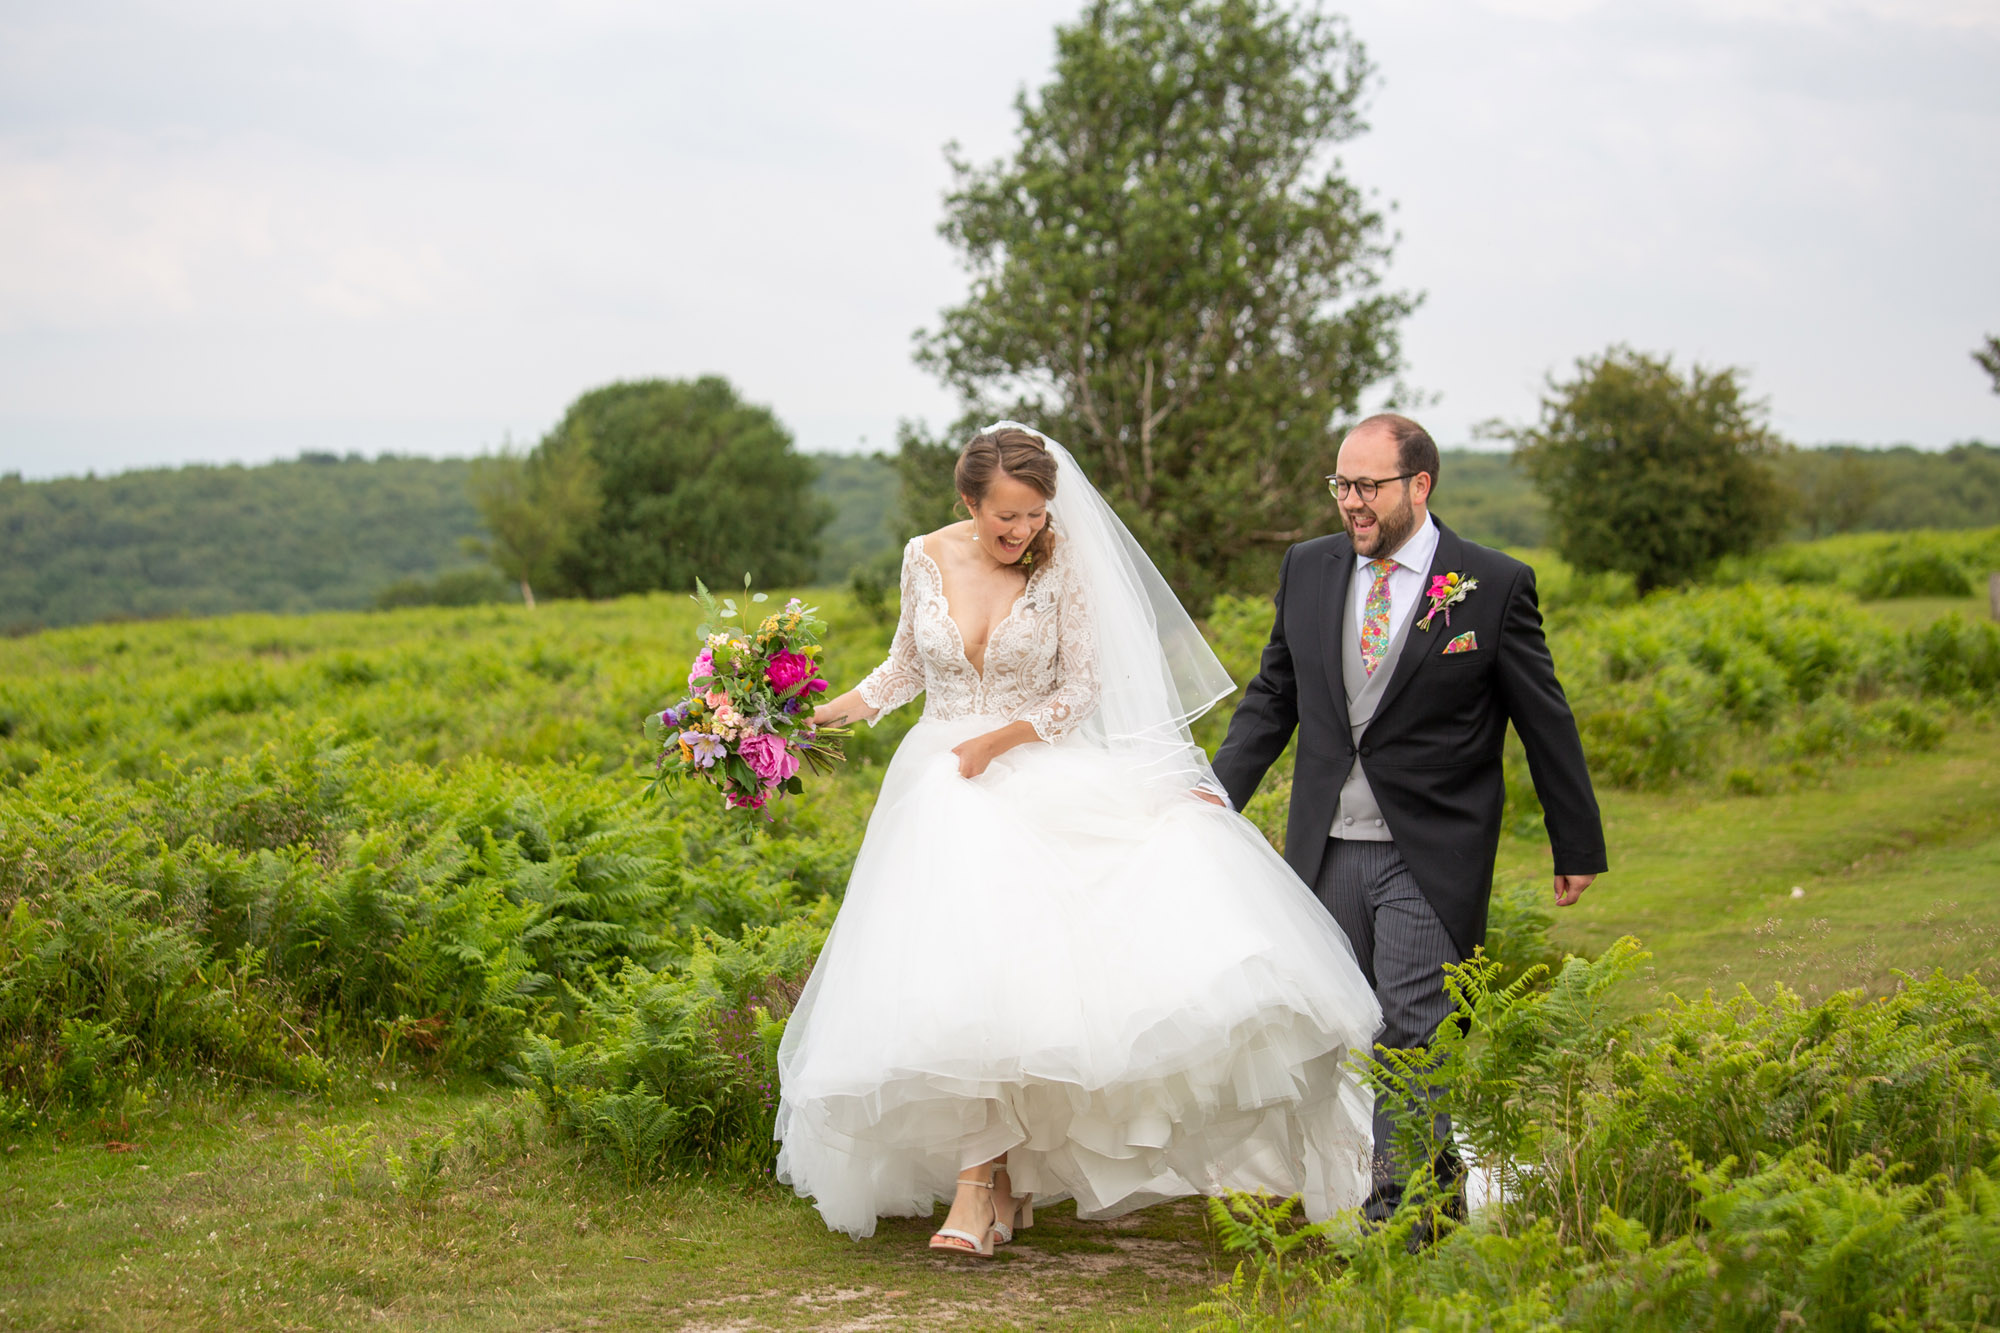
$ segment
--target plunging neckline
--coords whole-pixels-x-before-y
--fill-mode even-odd
[[[933,572],[937,585],[937,596],[943,604],[945,621],[951,625],[957,642],[959,656],[984,687],[984,661],[989,658],[992,645],[1002,629],[1012,621],[1027,598],[1040,568],[1031,568],[1022,589],[1005,614],[989,628],[985,641],[986,651],[982,656],[982,663],[975,665],[971,661],[963,631],[952,614],[941,565],[928,553],[923,536],[912,538],[920,554]]]

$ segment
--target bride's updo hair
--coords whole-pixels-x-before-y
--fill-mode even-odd
[[[954,478],[958,493],[976,503],[982,503],[995,478],[1003,475],[1031,486],[1049,501],[1056,495],[1057,462],[1039,436],[1017,427],[1008,427],[974,436],[963,448],[956,464]],[[1054,549],[1055,539],[1052,526],[1045,524],[1029,544],[1022,560],[1030,565],[1044,562]]]

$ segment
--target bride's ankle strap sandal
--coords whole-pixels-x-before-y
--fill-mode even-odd
[[[998,1234],[997,1207],[993,1205],[996,1219],[995,1224],[987,1228],[983,1236],[976,1236],[956,1228],[941,1228],[930,1237],[929,1248],[943,1252],[986,1258],[994,1258],[994,1246]],[[985,1181],[961,1178],[957,1183],[960,1187],[969,1185],[991,1191],[995,1188],[992,1178]],[[945,1243],[940,1241],[963,1241],[964,1245]]]
[[[1000,1210],[996,1203],[993,1231],[996,1245],[1011,1243],[1017,1231],[1031,1227],[1033,1223],[1032,1195],[1014,1195],[1011,1188],[1012,1180],[1008,1176],[1009,1200],[1006,1211],[1007,1220],[1002,1220]],[[1006,1172],[1007,1168],[1004,1163],[997,1165],[995,1174],[996,1188],[1000,1172]]]

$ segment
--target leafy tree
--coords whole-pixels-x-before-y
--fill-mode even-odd
[[[1773,464],[1785,448],[1763,423],[1764,405],[1748,400],[1734,370],[1710,371],[1696,365],[1683,377],[1668,359],[1615,346],[1600,356],[1579,358],[1576,379],[1550,383],[1538,425],[1501,432],[1517,441],[1519,459],[1547,500],[1550,530],[1558,553],[1581,570],[1630,572],[1639,592],[1693,582],[1725,555],[1748,552],[1783,536],[1787,501]]]
[[[1972,358],[1991,376],[1993,391],[2000,395],[2000,336],[1988,335],[1985,340],[1984,346],[1973,351]]]
[[[1357,110],[1371,67],[1340,19],[1268,0],[1096,0],[1074,25],[1058,28],[1055,75],[1035,99],[1018,98],[1019,138],[1012,157],[979,169],[951,152],[955,181],[942,230],[971,272],[971,295],[919,339],[919,358],[977,410],[1013,416],[1040,426],[1070,446],[1186,597],[1200,605],[1218,588],[1264,582],[1283,547],[1332,521],[1321,479],[1334,454],[1330,423],[1399,365],[1398,324],[1414,301],[1383,290],[1380,270],[1389,253],[1381,222],[1329,153],[1363,128]]]
[[[691,589],[698,577],[718,584],[736,582],[746,571],[765,584],[801,583],[813,577],[829,508],[814,492],[817,470],[812,461],[794,450],[791,436],[768,409],[743,402],[726,380],[711,375],[694,381],[652,380],[616,383],[582,395],[540,449],[560,448],[559,442],[585,439],[599,473],[603,506],[556,559],[564,587],[587,596],[601,597],[662,588]]]
[[[518,584],[524,602],[531,610],[536,603],[532,585],[555,580],[561,555],[579,541],[602,507],[597,467],[592,457],[587,430],[553,434],[524,457],[509,450],[474,461],[469,486],[490,537],[467,539],[466,548],[487,557],[504,576]]]

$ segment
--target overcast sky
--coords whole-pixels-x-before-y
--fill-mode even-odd
[[[0,0],[0,469],[35,477],[194,461],[261,460],[315,449],[465,454],[539,437],[581,390],[622,377],[724,374],[818,451],[888,446],[898,416],[948,421],[955,405],[910,359],[911,333],[964,293],[964,279],[938,232],[946,140],[991,159],[1012,142],[1014,94],[1047,79],[1055,24],[1075,16],[1077,0],[713,4],[390,0]],[[1789,439],[1933,445],[2000,436],[2000,404],[1968,352],[2000,323],[2000,0],[1370,0],[1342,7],[1379,67],[1367,134],[1343,150],[1349,174],[1396,211],[1395,283],[1426,298],[1406,328],[1407,380],[1433,397],[1421,414],[1448,445],[1485,419],[1531,417],[1544,376],[1614,341],[1744,369]]]

